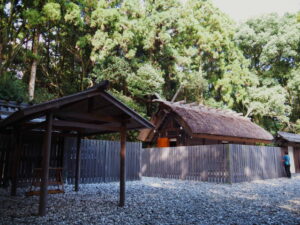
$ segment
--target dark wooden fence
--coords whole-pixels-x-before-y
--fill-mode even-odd
[[[120,167],[119,168],[120,155],[119,157],[120,149],[120,143],[115,141],[92,140],[86,139],[81,140],[81,183],[92,183],[116,181],[119,180],[119,173]],[[126,180],[136,180],[140,179],[140,159],[141,143],[133,142],[126,142]],[[75,172],[76,150],[76,139],[72,138],[67,138],[65,141],[65,147],[66,151],[64,163],[64,167],[65,175],[67,183],[73,183],[75,179]]]
[[[232,183],[241,182],[255,180],[276,178],[285,176],[284,168],[282,162],[282,157],[281,148],[277,147],[260,146],[256,146],[242,145],[231,144],[228,148],[230,152],[230,164],[231,176],[230,178]]]
[[[224,145],[211,145],[165,148],[157,148],[141,149],[141,143],[127,143],[126,164],[126,172],[127,180],[137,180],[142,176],[169,178],[195,180],[213,182],[232,183],[262,179],[275,178],[285,176],[281,160],[281,149],[277,147],[256,146],[228,144]],[[81,159],[81,183],[91,183],[115,181],[119,179],[119,154],[120,146],[119,142],[83,139],[81,143],[82,154]],[[50,167],[63,167],[65,182],[70,183],[74,182],[75,172],[76,140],[73,138],[68,138],[54,137],[51,152]],[[34,169],[41,166],[41,158],[42,136],[31,136],[29,137],[24,137],[20,165],[18,172],[18,184],[23,184],[30,183],[34,175]],[[9,178],[9,174],[12,158],[12,142],[8,136],[0,136],[0,185],[3,185]]]
[[[264,179],[280,177],[284,176],[284,172],[281,160],[281,152],[280,148],[276,147],[254,146],[226,144],[228,145],[211,145],[163,148],[153,148],[143,149],[142,154],[142,163],[141,167],[143,176],[169,178],[194,180],[225,183],[231,183],[247,181],[259,179]]]
[[[81,145],[82,149],[81,166],[81,183],[89,183],[114,181],[119,179],[119,156],[120,146],[119,142],[83,139]],[[23,142],[18,171],[18,185],[25,185],[32,182],[33,179],[36,175],[35,168],[41,168],[42,157],[41,153],[43,136],[23,136],[22,141]],[[50,167],[64,167],[63,173],[66,183],[74,183],[75,172],[76,142],[74,138],[65,138],[54,136],[52,141],[50,163]],[[7,185],[10,178],[11,167],[13,160],[13,144],[10,136],[0,135],[0,186]],[[126,164],[127,180],[133,180],[140,179],[140,157],[141,143],[127,143],[127,155]]]
[[[9,136],[5,135],[0,135],[0,184],[1,186],[4,185],[5,182],[4,182],[7,178],[8,175],[7,172],[9,169],[9,163],[10,153],[9,155],[10,149],[10,145],[11,145],[10,141]]]

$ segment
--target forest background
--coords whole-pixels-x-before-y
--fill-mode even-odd
[[[176,100],[194,101],[210,106],[235,110],[248,117],[274,134],[279,130],[300,133],[300,14],[286,14],[282,16],[270,14],[250,19],[238,25],[215,6],[211,1],[201,0],[81,0],[74,1],[64,0],[0,0],[0,99],[36,103],[81,91],[105,79],[110,81],[110,92],[126,104],[148,119],[156,110],[156,106],[152,102],[153,97],[159,95],[162,99],[170,100],[179,91]]]

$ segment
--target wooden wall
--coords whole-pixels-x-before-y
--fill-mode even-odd
[[[233,183],[261,179],[267,179],[285,176],[281,159],[281,152],[280,148],[274,147],[255,146],[227,144],[222,144],[220,145],[186,146],[186,147],[159,148],[151,148],[143,149],[142,154],[142,160],[141,171],[143,176],[168,178],[196,180],[202,181],[226,183]]]

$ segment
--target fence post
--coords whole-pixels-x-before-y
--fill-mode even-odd
[[[63,143],[63,175],[64,181],[67,185],[69,183],[69,179],[68,166],[68,162],[70,159],[71,158],[69,152],[70,154],[70,150],[69,148],[73,145],[70,145],[70,139],[66,137],[62,139],[64,140]]]
[[[108,165],[108,143],[109,142],[105,141],[104,150],[104,159],[105,157],[104,164],[104,182],[108,182],[107,175],[108,171],[108,167],[107,169]]]
[[[138,143],[138,149],[139,147],[138,151],[135,151],[135,154],[138,154],[138,158],[139,162],[138,167],[138,179],[141,180],[142,176],[142,157],[144,149],[142,147],[142,143]]]
[[[232,180],[233,182],[232,178],[233,174],[232,167],[232,155],[231,157],[232,150],[231,152],[232,145],[230,144],[225,144],[224,146],[226,151],[227,161],[228,178],[228,183],[232,184]]]

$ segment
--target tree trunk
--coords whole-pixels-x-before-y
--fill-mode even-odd
[[[29,90],[28,88],[29,94],[29,101],[32,101],[34,98],[35,85],[36,77],[36,73],[38,61],[37,57],[38,53],[39,38],[40,34],[39,34],[38,30],[36,30],[34,36],[33,43],[32,52],[34,56],[34,57],[31,68],[29,84]]]

